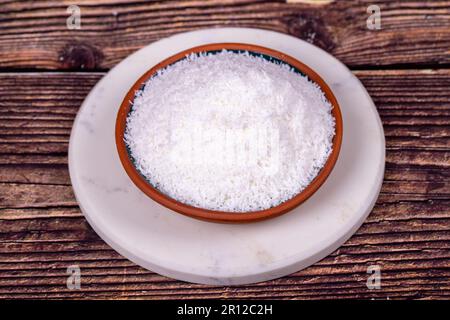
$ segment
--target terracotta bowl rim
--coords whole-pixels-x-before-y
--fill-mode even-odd
[[[156,202],[174,211],[190,217],[212,222],[231,223],[240,223],[253,222],[275,217],[288,212],[300,205],[315,193],[326,180],[334,167],[340,152],[343,134],[343,124],[341,110],[336,98],[330,88],[318,74],[305,64],[290,56],[279,51],[256,45],[241,43],[214,43],[191,48],[178,53],[162,61],[145,72],[133,85],[128,91],[121,104],[117,115],[115,129],[115,141],[120,160],[128,176],[139,189]],[[248,212],[230,212],[210,210],[192,206],[178,201],[164,194],[152,186],[139,172],[134,165],[124,140],[124,135],[126,127],[126,120],[131,108],[136,92],[140,90],[147,80],[159,70],[184,58],[191,53],[218,51],[223,49],[237,51],[247,51],[258,54],[262,54],[279,60],[292,66],[320,86],[326,97],[333,107],[332,114],[335,119],[335,135],[333,139],[332,151],[325,164],[317,175],[306,188],[290,199],[274,207],[263,210]]]

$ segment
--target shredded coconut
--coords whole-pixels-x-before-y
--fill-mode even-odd
[[[144,88],[137,92],[127,122],[125,141],[137,169],[152,185],[166,195],[183,203],[206,209],[234,212],[248,212],[270,208],[290,199],[304,189],[317,175],[331,153],[335,122],[331,113],[332,107],[317,84],[295,71],[291,66],[245,52],[238,53],[226,50],[212,54],[192,54],[160,71],[145,83]]]

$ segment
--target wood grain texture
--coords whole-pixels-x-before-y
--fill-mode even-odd
[[[75,1],[81,7],[81,30],[69,30],[65,23],[69,15],[65,10],[74,1],[5,1],[0,4],[0,69],[48,69],[93,70],[108,69],[136,50],[154,41],[180,32],[212,27],[229,26],[262,28],[286,33],[313,43],[331,53],[351,67],[411,65],[415,64],[430,65],[448,65],[450,61],[450,1],[375,1],[381,8],[382,30],[367,30],[366,21],[369,15],[366,11],[372,0],[349,1],[331,1],[327,4],[319,5],[298,2],[245,0],[221,0],[156,1],[132,0],[128,1],[106,0],[102,1],[86,0]]]
[[[369,91],[376,104],[384,125],[387,147],[386,172],[381,194],[373,211],[359,231],[340,248],[328,257],[306,269],[283,278],[258,284],[235,287],[194,285],[166,278],[140,268],[119,255],[102,241],[91,229],[79,211],[71,187],[67,169],[67,152],[69,135],[74,117],[83,99],[104,73],[0,73],[0,298],[147,298],[151,299],[228,298],[330,299],[337,298],[396,298],[437,299],[450,298],[450,70],[363,70],[355,72]],[[367,266],[378,263],[382,269],[382,290],[367,290]],[[80,266],[82,274],[81,290],[69,290],[66,286],[66,268],[72,265]]]

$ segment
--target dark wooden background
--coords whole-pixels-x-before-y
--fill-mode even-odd
[[[166,299],[207,298],[285,298],[289,299],[372,298],[412,298],[417,299],[450,298],[450,1],[332,1],[328,4],[314,5],[300,2],[243,0],[229,1],[121,1],[117,0],[37,1],[0,0],[0,298],[159,298]],[[313,43],[331,53],[345,63],[365,85],[376,104],[384,125],[387,145],[386,174],[380,197],[372,213],[358,232],[337,251],[309,268],[278,280],[236,287],[195,285],[166,278],[140,268],[117,254],[95,234],[84,219],[74,198],[68,174],[67,151],[72,122],[84,98],[96,82],[114,65],[136,50],[154,41],[175,33],[218,26],[237,26],[263,28],[286,33]],[[375,3],[381,7],[382,30],[373,31],[366,29],[367,7]],[[81,30],[67,30],[67,5],[76,3],[82,8]],[[382,289],[367,290],[367,266],[378,263],[382,269]],[[69,290],[66,286],[66,267],[79,264],[82,275],[81,290]]]

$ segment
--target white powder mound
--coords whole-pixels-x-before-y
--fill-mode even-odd
[[[170,197],[186,204],[206,209],[233,212],[247,212],[266,209],[276,206],[298,194],[316,177],[332,150],[332,141],[335,131],[335,122],[331,113],[332,107],[318,86],[293,70],[290,66],[273,62],[245,53],[224,51],[214,54],[191,55],[159,72],[146,83],[144,89],[138,92],[127,120],[125,141],[140,173],[156,188]]]

